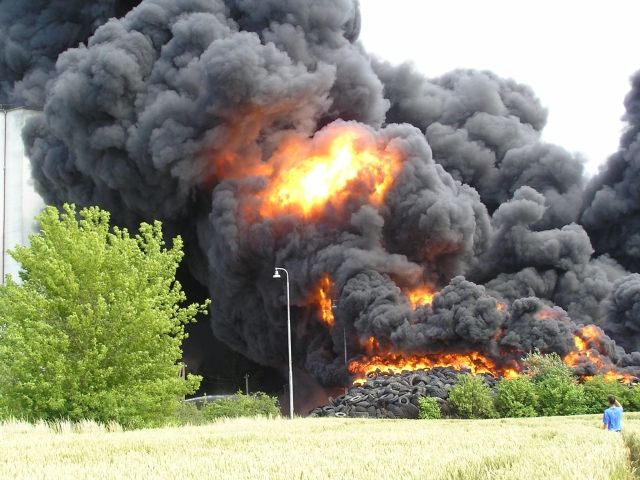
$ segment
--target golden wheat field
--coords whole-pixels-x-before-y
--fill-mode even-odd
[[[37,479],[123,479],[345,479],[360,480],[376,478],[397,479],[635,479],[622,435],[599,430],[599,416],[588,416],[486,420],[386,420],[364,419],[243,419],[225,420],[205,426],[123,431],[113,426],[106,428],[90,423],[75,425],[60,423],[53,426],[9,422],[0,426],[0,478]],[[640,414],[626,414],[624,427],[627,440],[640,433]]]

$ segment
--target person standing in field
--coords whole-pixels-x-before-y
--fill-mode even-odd
[[[602,428],[609,431],[620,432],[622,428],[622,418],[623,410],[622,406],[618,401],[615,396],[609,394],[608,399],[609,407],[604,411],[603,420],[603,424]]]

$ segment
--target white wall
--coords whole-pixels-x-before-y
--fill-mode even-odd
[[[2,261],[0,265],[0,272],[3,283],[6,274],[11,274],[14,279],[18,280],[19,265],[6,252],[19,244],[27,244],[29,234],[37,232],[37,225],[34,219],[44,206],[42,198],[35,192],[31,176],[31,169],[29,161],[25,154],[22,138],[22,129],[27,119],[36,112],[20,108],[9,110],[0,110],[0,180],[0,246],[2,250]]]

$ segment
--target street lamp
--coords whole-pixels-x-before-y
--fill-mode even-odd
[[[293,399],[293,387],[292,364],[291,332],[290,309],[289,279],[289,274],[287,270],[279,267],[275,267],[273,278],[277,279],[281,278],[279,271],[285,272],[286,278],[287,307],[287,326],[288,340],[289,384],[289,404],[290,418],[293,419],[294,412]]]
[[[347,374],[348,376],[348,366],[347,353],[346,332],[346,325],[343,324],[343,341],[344,363]],[[336,301],[334,300],[331,305],[332,310],[335,311],[337,307],[338,306]],[[349,387],[345,386],[345,394],[349,393],[348,392],[348,388]]]

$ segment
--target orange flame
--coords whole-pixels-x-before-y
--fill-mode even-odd
[[[259,210],[262,217],[270,217],[279,212],[287,211],[308,216],[315,210],[330,202],[335,206],[342,205],[346,199],[355,194],[365,195],[368,203],[380,203],[401,165],[399,153],[383,148],[368,137],[366,131],[346,124],[333,129],[339,132],[324,145],[319,148],[312,148],[308,141],[294,140],[285,141],[273,158],[274,166],[271,182],[264,195],[264,201]]]
[[[574,336],[574,340],[575,350],[571,352],[564,357],[564,361],[566,365],[574,368],[587,358],[594,365],[598,373],[603,374],[606,381],[612,381],[616,380],[625,383],[629,383],[636,378],[632,375],[617,371],[615,366],[608,357],[602,355],[603,346],[601,338],[604,334],[596,325],[587,325],[579,329]]]
[[[579,330],[580,336],[586,341],[590,343],[595,344],[598,349],[602,348],[601,338],[604,334],[597,326],[593,325],[586,325]]]
[[[537,320],[558,319],[563,315],[562,311],[556,309],[550,308],[543,308],[534,315]]]
[[[513,368],[503,368],[497,367],[494,361],[477,352],[471,352],[464,354],[435,354],[420,356],[410,356],[406,357],[390,353],[366,357],[350,362],[348,368],[349,373],[356,377],[354,383],[362,383],[367,375],[374,372],[389,373],[396,373],[441,367],[452,367],[458,370],[466,369],[475,374],[484,373],[511,378],[517,375],[517,371]]]
[[[434,290],[430,287],[426,286],[422,286],[414,289],[407,292],[407,296],[414,310],[420,306],[426,305],[430,305],[432,302],[435,294]]]
[[[363,346],[365,349],[368,355],[373,355],[375,351],[379,351],[380,347],[379,342],[375,339],[376,338],[372,336],[368,338],[366,342]]]
[[[328,274],[324,274],[320,281],[316,295],[317,301],[320,307],[321,319],[324,323],[330,327],[334,325],[335,321],[332,309],[332,302],[329,294],[333,286],[333,284]]]
[[[496,307],[498,311],[504,311],[506,306],[505,305],[505,304],[501,302],[497,302]]]

